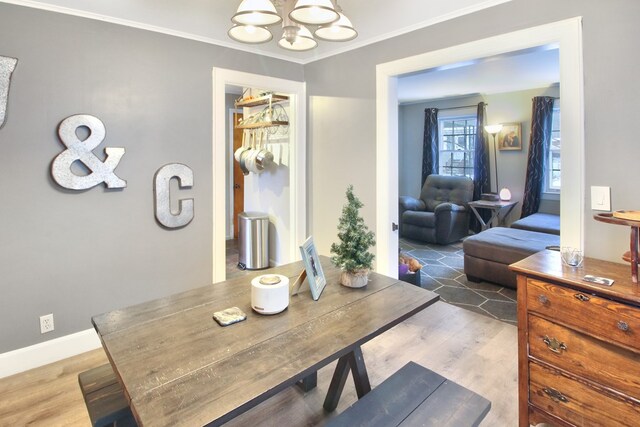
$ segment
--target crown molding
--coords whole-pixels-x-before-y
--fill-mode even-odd
[[[94,13],[50,4],[32,0],[0,0],[0,2],[64,14],[96,20],[159,33],[214,45],[294,63],[304,65],[357,49],[395,37],[452,19],[498,5],[513,0],[487,0],[481,3],[461,9],[383,34],[353,43],[310,58],[295,58],[287,55],[262,51],[250,45],[243,46],[233,43],[189,33],[129,20]]]

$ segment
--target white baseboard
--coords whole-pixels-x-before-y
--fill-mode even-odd
[[[83,331],[40,343],[31,346],[0,354],[0,378],[2,378],[19,373],[73,356],[101,347],[101,343],[94,329],[88,329]]]

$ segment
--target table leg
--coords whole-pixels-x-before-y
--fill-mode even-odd
[[[481,226],[481,231],[485,231],[488,227],[488,224],[484,222],[484,220],[475,207],[471,206],[469,206],[475,215],[479,222]]]
[[[317,372],[315,372],[304,378],[296,383],[296,384],[302,391],[307,392],[311,390],[317,386]]]
[[[509,207],[501,218],[500,218],[499,214],[500,210],[498,210],[498,224],[504,226],[506,218],[507,218],[516,205],[515,203]]]
[[[326,411],[331,412],[335,410],[337,406],[347,378],[350,370],[351,370],[358,398],[361,398],[371,390],[370,384],[362,352],[360,347],[356,347],[353,351],[343,356],[339,359],[330,384],[325,401],[323,406]]]

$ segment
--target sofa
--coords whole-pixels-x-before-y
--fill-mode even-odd
[[[467,204],[473,199],[473,181],[467,177],[436,175],[429,175],[425,181],[419,198],[400,196],[399,202],[400,235],[407,238],[432,243],[444,245],[458,241],[468,235],[469,223],[469,208]]]

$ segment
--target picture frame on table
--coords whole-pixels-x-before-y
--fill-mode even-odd
[[[301,255],[305,269],[307,280],[309,284],[313,300],[318,300],[326,285],[326,279],[313,241],[313,237],[311,235],[300,247]]]
[[[504,123],[502,128],[498,135],[498,150],[522,150],[522,146],[521,123]]]

